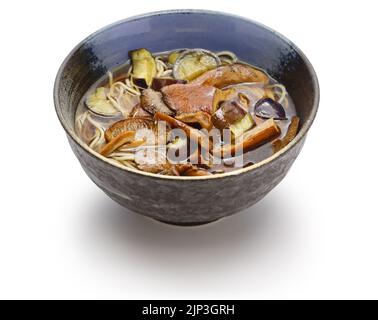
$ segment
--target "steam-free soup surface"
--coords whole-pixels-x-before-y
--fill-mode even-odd
[[[274,154],[287,145],[295,136],[298,130],[299,122],[292,99],[283,84],[278,83],[263,70],[242,62],[231,51],[213,52],[203,49],[193,49],[177,50],[161,53],[152,53],[146,49],[137,49],[129,52],[130,60],[120,67],[110,71],[101,79],[93,85],[83,97],[77,109],[75,121],[75,128],[78,135],[90,148],[119,165],[134,169],[157,174],[187,176],[203,176],[223,173],[252,165]]]

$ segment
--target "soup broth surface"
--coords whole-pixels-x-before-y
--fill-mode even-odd
[[[116,69],[110,71],[91,86],[78,105],[75,117],[75,130],[84,143],[100,154],[123,166],[152,173],[168,175],[193,176],[220,174],[252,165],[269,157],[289,143],[296,135],[299,123],[294,104],[285,87],[270,76],[265,71],[241,61],[231,52],[212,52],[202,49],[181,49],[160,53],[152,53],[145,49],[140,49],[130,52],[131,59]],[[215,139],[212,135],[213,131],[218,134]]]

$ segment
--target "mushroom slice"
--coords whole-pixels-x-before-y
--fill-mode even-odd
[[[137,131],[141,129],[154,129],[155,127],[154,120],[150,118],[146,117],[138,117],[140,118],[134,117],[136,118],[130,118],[123,120],[121,120],[116,122],[108,128],[105,132],[105,137],[106,141],[110,141],[117,137],[124,132],[133,131]]]
[[[175,167],[177,172],[182,176],[205,176],[212,175],[211,173],[202,169],[200,169],[196,166],[190,163],[185,163],[181,164],[176,164]]]
[[[237,93],[234,88],[227,88],[220,90],[221,89],[216,89],[216,91],[214,95],[212,107],[212,113],[215,113],[221,103],[228,100],[231,100],[237,96]]]
[[[237,100],[230,100],[222,103],[219,109],[213,114],[212,119],[214,126],[219,129],[223,129],[239,121],[244,118],[247,113],[246,108]]]
[[[193,164],[192,164],[188,162],[189,163],[183,163],[177,164],[175,165],[176,169],[179,174],[180,175],[184,175],[185,172],[190,169],[193,168]]]
[[[206,72],[189,83],[201,85],[213,86],[217,88],[223,88],[230,85],[235,84],[246,82],[261,82],[265,84],[269,83],[269,77],[262,71],[258,69],[245,64],[232,64],[234,65],[221,66],[215,69]]]
[[[120,134],[105,145],[100,149],[100,154],[104,156],[108,156],[117,149],[123,145],[134,140],[136,131],[125,131]]]
[[[225,146],[221,149],[223,156],[233,155],[240,150],[240,151],[245,152],[256,148],[263,143],[268,141],[280,135],[280,129],[272,118],[266,121],[247,132],[242,136],[242,140],[237,142],[234,144]]]
[[[137,165],[138,169],[146,172],[158,174],[171,175],[177,176],[180,174],[179,173],[176,169],[175,165],[172,164],[168,162],[167,163],[147,164],[139,164]]]
[[[195,168],[191,169],[190,169],[186,171],[185,171],[183,175],[186,176],[206,176],[213,175],[209,172],[201,169]]]
[[[181,121],[185,123],[198,123],[201,127],[206,129],[209,130],[211,129],[213,125],[212,126],[211,118],[210,114],[206,113],[202,111],[197,111],[199,112],[191,113],[184,113],[177,116],[176,115],[176,119]]]
[[[283,148],[293,140],[297,134],[299,126],[300,119],[296,116],[293,116],[292,118],[286,134],[282,139],[278,139],[272,142],[274,152],[277,152]]]
[[[168,115],[157,112],[154,116],[159,120],[165,121],[167,124],[174,128],[179,128],[183,130],[188,137],[198,143],[204,148],[209,151],[211,151],[212,147],[210,140],[209,142],[209,137],[203,133],[203,132],[188,125],[183,122],[169,116]]]
[[[266,86],[262,83],[242,83],[240,84],[236,84],[228,86],[218,91],[226,91],[233,90],[234,94],[230,94],[228,98],[229,99],[222,99],[224,100],[228,100],[236,97],[242,95],[246,99],[244,99],[247,104],[249,109],[252,110],[258,100],[267,97],[266,92],[270,89],[266,89]]]

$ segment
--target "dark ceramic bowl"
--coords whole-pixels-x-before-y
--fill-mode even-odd
[[[282,180],[298,155],[304,143],[306,135],[315,117],[319,100],[319,90],[316,75],[310,63],[304,55],[293,43],[276,32],[260,24],[247,19],[223,13],[194,10],[175,10],[147,14],[127,19],[101,29],[84,40],[70,53],[61,66],[56,79],[54,91],[55,108],[62,125],[66,131],[70,145],[88,176],[110,197],[123,206],[133,211],[152,218],[172,224],[191,225],[207,223],[235,213],[252,205],[261,199]],[[128,50],[145,47],[155,53],[180,48],[204,48],[215,51],[232,50],[240,59],[267,70],[271,75],[286,86],[296,106],[301,122],[301,128],[295,139],[286,147],[269,158],[252,166],[229,173],[216,175],[209,177],[182,177],[162,176],[133,170],[112,164],[108,159],[96,153],[81,141],[74,131],[74,114],[79,101],[89,87],[109,70],[125,62],[128,58]]]

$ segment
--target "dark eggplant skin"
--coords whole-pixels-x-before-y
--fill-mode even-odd
[[[132,63],[134,77],[139,79],[143,78],[148,86],[150,86],[153,78],[156,74],[156,64],[155,60],[150,51],[144,48],[133,50],[128,52],[131,59]]]
[[[145,79],[143,78],[133,78],[133,80],[134,84],[140,88],[147,89],[148,87],[148,85]]]
[[[183,84],[187,83],[187,81],[170,78],[154,78],[151,85],[151,88],[157,91],[160,91],[163,87],[174,84]]]
[[[261,118],[268,119],[272,118],[276,120],[286,120],[286,114],[284,109],[282,105],[279,103],[275,101],[270,98],[261,98],[255,105],[254,110],[254,114],[259,117]]]

